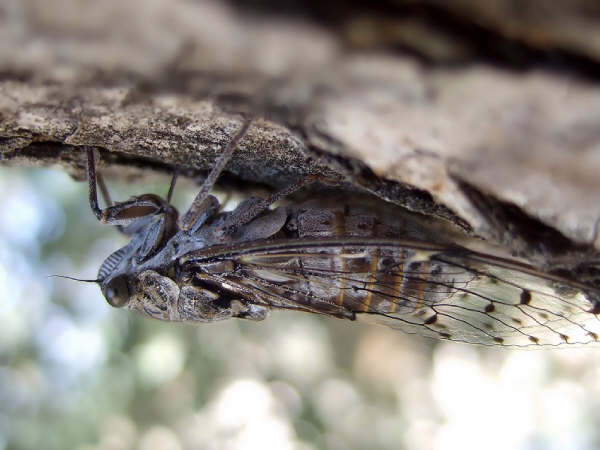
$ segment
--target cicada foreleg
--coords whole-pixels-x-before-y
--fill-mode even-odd
[[[147,216],[156,214],[164,211],[168,204],[157,196],[152,194],[146,194],[138,197],[134,197],[127,201],[121,202],[113,203],[103,182],[96,172],[96,164],[94,150],[88,147],[87,152],[87,172],[89,187],[89,201],[91,209],[97,218],[103,223],[120,226],[128,225],[135,220]],[[104,209],[99,207],[97,192],[97,186],[99,186],[107,205]]]
[[[197,229],[220,208],[217,200],[210,193],[222,171],[230,160],[238,143],[243,137],[247,131],[251,123],[251,119],[246,119],[241,127],[225,148],[207,177],[204,181],[200,190],[194,199],[189,209],[179,220],[179,227],[183,230],[190,233]]]

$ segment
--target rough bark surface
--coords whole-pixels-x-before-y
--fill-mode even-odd
[[[237,3],[135,0],[130,2],[59,0],[49,9],[45,1],[29,0],[14,2],[4,0],[0,5],[0,164],[58,164],[82,180],[85,145],[99,148],[105,164],[116,165],[124,178],[129,167],[169,171],[176,165],[189,175],[205,172],[247,115],[255,118],[227,170],[232,177],[277,188],[312,173],[328,177],[344,176],[348,188],[365,189],[404,208],[449,220],[467,232],[498,242],[510,251],[536,261],[567,262],[598,261],[600,204],[600,94],[599,12],[595,2],[571,2],[571,6],[546,6],[540,19],[526,12],[540,9],[535,1],[523,2],[528,6],[513,12],[504,1],[482,2],[375,2],[367,9],[352,1],[319,8],[307,0],[275,15],[268,0],[241,9]]]

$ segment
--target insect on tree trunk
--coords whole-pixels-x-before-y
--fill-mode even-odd
[[[264,319],[270,309],[283,309],[322,314],[350,320],[370,319],[400,330],[429,337],[481,344],[515,346],[581,344],[599,341],[600,331],[600,291],[594,287],[556,274],[546,273],[526,264],[473,250],[452,240],[452,235],[442,233],[442,225],[435,225],[372,197],[340,192],[301,202],[290,201],[287,205],[271,208],[272,202],[292,193],[306,183],[299,182],[266,200],[250,197],[230,212],[223,212],[218,200],[209,192],[252,122],[245,120],[222,153],[187,212],[180,218],[168,200],[148,194],[99,208],[96,190],[97,179],[94,150],[88,149],[88,173],[91,210],[104,223],[120,226],[122,232],[131,237],[130,243],[109,256],[99,270],[97,282],[110,305],[133,310],[150,317],[170,321],[208,322],[236,317],[257,320]]]

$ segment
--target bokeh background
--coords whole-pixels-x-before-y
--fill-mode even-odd
[[[190,169],[206,169],[234,126],[238,108],[274,122],[258,121],[253,143],[238,150],[238,178],[282,187],[272,178],[296,175],[294,163],[332,154],[350,167],[365,167],[386,180],[410,185],[418,205],[430,191],[432,206],[445,205],[477,230],[504,241],[515,230],[513,221],[494,228],[456,185],[457,177],[513,211],[512,206],[579,242],[592,246],[600,212],[600,89],[600,9],[598,0],[545,1],[541,0],[391,0],[318,2],[313,0],[0,0],[0,158],[3,164],[63,162],[62,171],[0,167],[0,450],[162,450],[223,449],[592,450],[600,448],[600,348],[518,351],[436,342],[378,327],[297,313],[277,312],[260,324],[237,320],[199,326],[156,322],[108,306],[96,285],[48,276],[54,274],[93,279],[103,259],[126,241],[114,228],[100,225],[88,209],[86,184],[73,181],[64,172],[81,166],[80,145],[97,145],[113,167],[167,168],[191,160]],[[134,193],[166,193],[167,179],[154,183],[109,184],[115,199],[123,199]],[[182,183],[175,201],[184,210],[198,188]]]
[[[0,167],[0,449],[157,450],[207,449],[528,449],[596,449],[600,447],[600,348],[516,351],[438,342],[405,335],[382,327],[362,325],[297,313],[273,313],[265,322],[253,323],[239,320],[196,326],[156,322],[106,305],[97,285],[47,277],[53,273],[93,279],[103,259],[126,241],[114,228],[98,224],[88,208],[86,184],[75,182],[61,171]],[[115,198],[123,199],[133,192],[166,192],[166,182],[152,184],[110,185]],[[179,188],[175,201],[183,210],[195,193],[187,185]]]

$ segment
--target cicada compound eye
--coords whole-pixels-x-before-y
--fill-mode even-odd
[[[119,308],[125,306],[129,301],[130,295],[130,291],[129,286],[125,277],[121,276],[113,279],[109,281],[103,289],[104,295],[107,301],[111,306]]]

